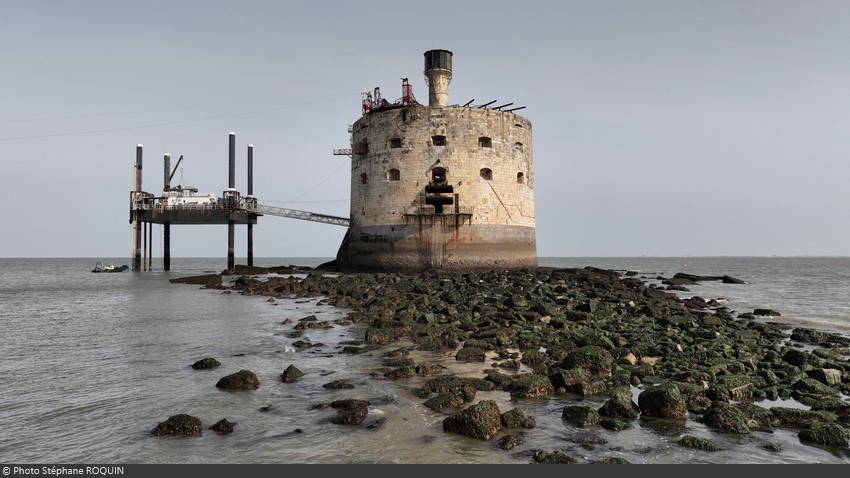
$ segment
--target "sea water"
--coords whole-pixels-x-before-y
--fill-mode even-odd
[[[441,421],[453,411],[434,412],[410,392],[427,378],[388,380],[375,372],[382,369],[382,353],[344,354],[345,343],[365,337],[363,325],[336,325],[349,311],[325,305],[321,298],[276,300],[169,282],[170,278],[221,272],[227,264],[219,258],[172,258],[171,272],[154,263],[151,271],[91,274],[97,260],[118,265],[129,262],[121,258],[48,258],[40,259],[0,259],[0,358],[0,462],[38,464],[218,463],[441,463],[530,464],[534,450],[561,451],[584,463],[610,458],[623,458],[632,463],[850,463],[850,450],[802,444],[792,429],[736,435],[716,432],[695,421],[636,420],[627,431],[583,430],[561,421],[561,411],[566,405],[584,404],[598,408],[603,402],[570,395],[514,400],[503,391],[479,392],[474,400],[495,400],[502,412],[518,407],[536,419],[536,427],[522,431],[523,444],[507,452],[496,446],[496,439],[484,441],[443,432]],[[641,258],[540,258],[540,266],[601,268],[632,271],[649,283],[680,272],[706,276],[731,275],[746,284],[704,281],[677,295],[727,299],[726,306],[739,313],[767,307],[781,313],[769,320],[844,334],[850,334],[850,258],[792,257],[729,257]],[[150,431],[160,422],[180,412],[200,417],[204,430],[200,437],[155,437]],[[343,397],[370,401],[369,413],[361,426],[335,425],[330,420],[335,411],[322,405]],[[444,365],[462,376],[482,377],[482,364],[458,363],[453,352],[437,353],[413,352],[415,361]],[[254,371],[262,384],[254,391],[229,391],[214,387],[219,377],[244,369]],[[310,314],[335,326],[303,332],[315,347],[294,348],[293,324]],[[718,452],[695,451],[677,444],[684,434],[710,438],[724,447]],[[318,265],[329,258],[257,258],[255,266]],[[294,383],[282,383],[279,375],[291,364],[306,374]],[[237,423],[232,434],[220,434],[207,428],[223,418]],[[191,364],[204,357],[215,357],[222,365],[210,370],[192,370]],[[356,387],[339,391],[322,386],[342,378]],[[796,402],[778,400],[762,406],[802,406]],[[769,442],[781,445],[782,452],[770,452],[761,447]]]

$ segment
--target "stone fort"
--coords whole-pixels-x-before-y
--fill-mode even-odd
[[[531,122],[505,105],[449,104],[448,89],[452,76],[452,52],[445,50],[425,51],[424,73],[428,88],[428,106],[421,104],[414,98],[408,79],[402,79],[402,98],[392,103],[382,98],[379,88],[363,94],[362,115],[351,127],[351,170],[350,225],[337,252],[336,263],[343,269],[394,271],[515,269],[537,267],[535,228],[534,186]]]

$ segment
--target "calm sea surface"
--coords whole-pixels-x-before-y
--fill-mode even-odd
[[[222,271],[227,262],[217,258],[172,259],[172,271],[166,272],[155,262],[154,271],[92,274],[96,260],[117,265],[129,263],[128,258],[51,259],[0,259],[0,320],[3,329],[0,345],[0,462],[44,464],[220,463],[529,463],[532,450],[561,451],[585,462],[616,456],[634,463],[850,463],[850,450],[803,445],[792,430],[734,435],[715,432],[692,420],[662,424],[637,420],[629,431],[580,430],[562,422],[560,411],[565,405],[584,403],[598,408],[603,403],[566,395],[514,402],[506,392],[478,392],[475,400],[494,399],[502,412],[518,406],[536,419],[537,427],[524,431],[524,444],[507,452],[496,447],[496,440],[482,441],[442,432],[442,421],[449,413],[433,412],[409,392],[426,379],[382,380],[370,375],[381,366],[382,354],[344,354],[340,342],[363,338],[363,327],[355,325],[308,331],[304,335],[320,347],[294,351],[285,318],[296,320],[312,314],[328,322],[345,317],[347,311],[320,304],[319,299],[268,301],[261,297],[248,297],[169,282],[170,278]],[[679,295],[728,299],[727,306],[739,313],[768,307],[782,313],[771,320],[850,335],[850,258],[640,258],[540,258],[540,266],[585,267],[635,271],[648,282],[680,272],[702,275],[731,275],[747,284],[702,283]],[[342,398],[368,399],[372,405],[364,425],[383,419],[376,428],[334,425],[328,421],[334,412],[312,406]],[[158,423],[179,412],[199,416],[205,429],[199,438],[155,437],[150,432]],[[219,378],[244,368],[256,373],[262,385],[255,391],[223,391],[214,387]],[[481,364],[458,364],[452,354],[413,353],[417,362],[442,363],[465,375],[481,377]],[[685,434],[707,437],[721,444],[725,450],[711,453],[683,448],[677,442]],[[318,265],[328,258],[260,258],[255,266]],[[306,374],[296,383],[283,384],[278,377],[291,363]],[[237,424],[234,433],[224,436],[206,428],[224,417]],[[212,370],[194,371],[189,365],[204,357],[216,357],[223,365]],[[321,385],[343,378],[356,385],[352,390],[328,390]],[[790,401],[760,402],[764,406],[804,406]],[[591,435],[599,442],[588,449],[576,443]],[[761,447],[768,442],[781,444],[782,452],[769,452]]]

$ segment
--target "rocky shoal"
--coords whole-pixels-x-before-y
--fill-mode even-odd
[[[489,399],[472,404],[477,391],[502,389],[517,399],[567,393],[606,398],[602,407],[569,406],[560,411],[562,419],[578,427],[601,426],[612,431],[625,428],[640,417],[696,420],[720,432],[741,434],[784,427],[796,431],[801,441],[816,447],[850,447],[850,403],[843,397],[850,392],[850,337],[770,321],[764,316],[777,313],[768,309],[737,313],[716,302],[698,297],[682,299],[670,291],[630,274],[588,267],[579,269],[542,268],[513,271],[480,271],[464,273],[330,273],[300,270],[293,274],[260,278],[250,275],[237,275],[227,287],[219,274],[172,280],[274,299],[324,297],[328,304],[352,310],[347,319],[366,326],[363,350],[382,350],[393,370],[380,372],[384,379],[399,380],[417,375],[430,377],[424,386],[411,391],[432,410],[457,409],[443,423],[444,431],[489,440],[502,431],[534,427],[534,420],[518,408],[503,412]],[[406,357],[411,348],[392,347],[403,340],[421,351],[455,351],[457,361],[482,363],[481,378],[457,377],[444,368],[415,363]],[[339,423],[356,424],[363,419],[368,400],[354,400],[332,406],[345,412]],[[532,461],[542,463],[575,462],[570,456],[538,449]],[[759,400],[796,399],[809,409],[759,406]],[[709,440],[686,435],[680,444],[709,451],[718,447]],[[507,450],[521,442],[521,434],[503,433],[498,445]],[[487,354],[499,356],[496,366],[484,366]],[[681,280],[700,280],[694,276],[672,281],[670,287],[681,287]],[[724,275],[715,279],[731,284],[742,282]],[[642,389],[635,403],[631,387]],[[517,374],[521,363],[529,373]]]

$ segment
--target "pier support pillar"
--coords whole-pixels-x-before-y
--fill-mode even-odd
[[[228,221],[228,246],[227,271],[232,272],[235,268],[235,221]]]
[[[132,196],[132,202],[131,206],[132,212],[132,228],[133,232],[132,257],[132,271],[139,271],[142,265],[141,260],[141,243],[142,233],[139,220],[139,214],[138,207],[141,200],[142,184],[142,144],[136,145],[136,160],[134,174],[134,193]]]
[[[141,258],[142,266],[142,270],[147,270],[147,258],[146,256],[148,248],[148,223],[142,223],[142,254]]]
[[[153,234],[153,227],[154,229],[153,223],[147,223],[148,233],[148,237],[147,242],[148,246],[147,253],[147,270],[150,271],[152,270],[152,256]]]
[[[253,197],[253,146],[249,144],[247,152],[247,193],[249,197]],[[249,223],[247,226],[247,266],[253,266],[253,224]]]
[[[170,271],[170,224],[163,224],[163,238],[164,242],[163,249],[163,266],[165,271]]]
[[[247,226],[247,266],[253,266],[253,225],[249,223]]]
[[[228,170],[228,188],[235,188],[235,132],[231,132],[229,135]],[[228,260],[227,271],[232,272],[235,268],[235,221],[228,221]]]

